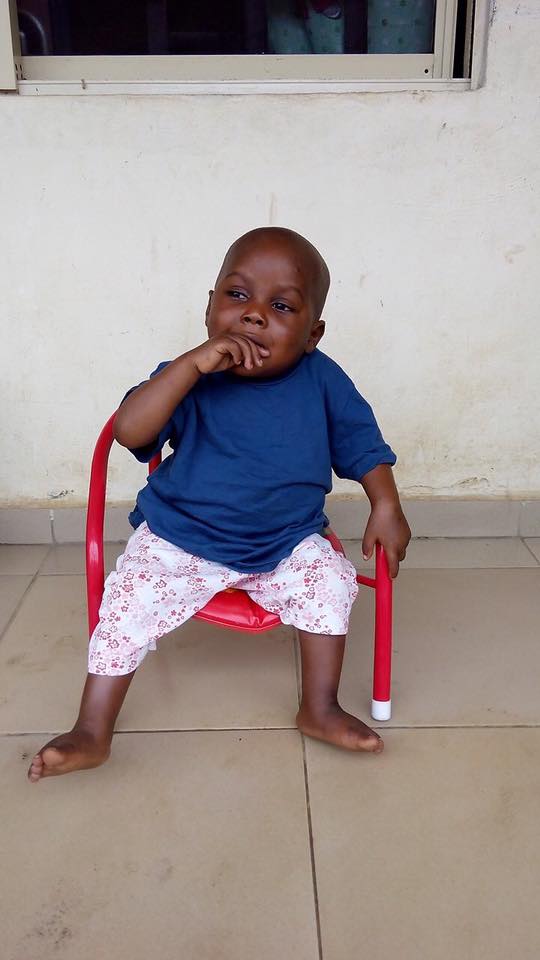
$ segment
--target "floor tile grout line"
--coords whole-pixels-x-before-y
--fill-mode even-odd
[[[427,725],[413,724],[389,724],[371,723],[371,727],[381,730],[415,730],[419,731],[426,730],[455,730],[498,729],[502,730],[521,729],[535,729],[540,727],[540,719],[538,722],[509,724],[474,723],[464,724],[431,724]]]
[[[485,572],[516,570],[526,571],[527,570],[536,569],[540,566],[540,562],[527,546],[527,548],[534,562],[526,565],[522,564],[517,564],[482,566],[478,565],[442,566],[434,566],[431,564],[424,566],[414,566],[401,565],[400,572],[405,573],[430,571],[431,572],[447,573],[450,571],[473,571],[477,570]],[[39,572],[39,577],[85,577],[85,570],[79,572],[65,571],[61,572],[57,571],[51,572]],[[369,569],[367,572],[356,570],[366,576],[371,576],[374,571]],[[0,574],[0,576],[15,576],[15,574]],[[107,575],[107,568],[104,573]]]
[[[154,729],[150,728],[144,729],[139,728],[116,730],[113,736],[144,734],[211,733],[218,732],[237,733],[241,732],[245,733],[250,732],[258,733],[269,732],[283,732],[292,731],[297,732],[297,728],[294,724],[290,726],[262,727],[217,727],[191,728],[164,728]],[[4,731],[0,731],[0,737],[43,736],[57,735],[65,730],[65,726],[54,730]]]
[[[314,904],[318,952],[318,960],[323,960],[319,903],[317,881],[315,864],[314,843],[312,826],[311,809],[305,741],[304,735],[300,734],[302,749],[302,757],[308,833]],[[298,706],[300,707],[302,693],[301,688],[301,668],[298,629],[294,626],[293,633],[293,645],[297,690]]]
[[[515,569],[520,570],[532,569],[536,566],[540,566],[540,562],[525,542],[524,545],[535,564],[527,565],[516,563],[492,564],[488,565],[461,563],[458,565],[452,564],[448,564],[436,566],[432,563],[427,563],[421,566],[419,565],[411,566],[404,562],[400,567],[400,571],[438,571],[461,570],[467,571],[472,570],[481,570],[486,571]],[[67,570],[61,573],[55,572],[41,572],[41,564],[39,572],[40,576],[84,576],[85,572],[84,568],[77,572]],[[356,572],[364,576],[372,576],[374,573],[374,567],[364,569],[359,567]],[[12,576],[13,574],[8,573],[0,574],[1,576]]]
[[[323,960],[322,941],[321,930],[319,901],[317,881],[315,861],[314,844],[311,809],[305,741],[304,735],[300,733],[302,745],[302,754],[307,820],[310,854],[312,880],[316,926],[318,950],[318,960]]]
[[[30,590],[37,578],[39,573],[39,566],[38,569],[32,576],[32,578],[23,592],[14,610],[3,628],[0,632],[0,644],[3,639],[7,631],[17,615],[28,592]],[[28,573],[26,576],[30,576]]]
[[[477,569],[486,571],[495,570],[524,569],[530,569],[532,565],[528,566],[528,558],[526,563],[507,561],[495,563],[483,562],[475,563],[462,560],[458,563],[450,563],[446,562],[435,563],[435,561],[414,565],[409,564],[406,559],[400,565],[400,571],[416,571],[414,570],[426,571],[473,570]],[[374,568],[371,568],[364,572],[364,569],[358,567],[356,572],[366,576],[374,576]]]
[[[537,565],[540,566],[540,561],[536,555],[534,553],[527,543],[525,538],[522,536],[520,539],[524,546],[528,551],[536,562]]]
[[[318,952],[318,960],[323,960],[319,905],[317,881],[315,864],[314,843],[312,826],[311,809],[305,741],[304,735],[300,734],[302,749],[302,757],[308,833],[314,904]],[[301,662],[298,629],[293,627],[293,645],[298,703],[300,708],[302,694],[301,679]]]
[[[129,729],[115,731],[114,736],[144,734],[211,733],[220,732],[234,733],[238,732],[269,733],[275,733],[291,731],[298,732],[296,725],[289,726],[263,727],[221,727],[187,728]],[[384,727],[373,724],[373,729],[401,731],[415,731],[419,732],[437,730],[445,731],[462,730],[472,731],[479,730],[534,730],[540,728],[540,720],[539,723],[506,725],[505,724],[441,725],[419,726],[407,725]],[[0,737],[11,738],[27,736],[42,736],[57,735],[64,731],[64,727],[52,730],[0,731]]]
[[[38,567],[38,569],[36,572],[36,576],[42,575],[41,574],[42,569],[45,564],[48,557],[56,544],[55,543],[51,543],[44,557]]]

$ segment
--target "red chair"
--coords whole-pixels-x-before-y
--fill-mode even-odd
[[[113,413],[101,432],[93,456],[90,479],[86,531],[86,565],[89,635],[91,636],[98,622],[100,605],[104,586],[104,567],[103,534],[108,458],[113,441]],[[383,548],[377,543],[375,578],[357,575],[357,582],[375,589],[375,631],[373,691],[371,714],[376,721],[390,720],[391,715],[391,699],[390,695],[392,636],[392,582],[389,576],[387,560]],[[256,604],[244,590],[230,588],[215,595],[204,608],[194,615],[196,618],[228,628],[254,633],[262,632],[281,624],[280,618]],[[324,532],[335,550],[344,554],[344,549],[336,535],[329,528]],[[161,454],[157,454],[148,465],[150,474],[161,462]]]

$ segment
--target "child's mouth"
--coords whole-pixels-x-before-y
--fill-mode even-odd
[[[252,335],[247,333],[242,333],[242,337],[243,336],[250,340],[260,347],[265,348],[263,349],[268,349],[263,341]]]

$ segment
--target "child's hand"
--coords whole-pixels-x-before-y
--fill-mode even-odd
[[[364,559],[370,559],[377,541],[383,546],[387,557],[390,577],[395,579],[399,570],[399,563],[405,558],[407,546],[411,538],[411,531],[398,501],[381,501],[373,506],[363,538],[362,547]]]
[[[238,334],[228,334],[213,337],[190,352],[191,357],[199,373],[204,374],[222,371],[241,365],[248,369],[262,366],[264,359],[270,356],[270,351],[266,348],[261,346],[249,337]]]

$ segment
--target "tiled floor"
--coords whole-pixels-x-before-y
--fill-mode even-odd
[[[294,639],[287,627],[256,637],[224,632],[194,620],[164,640],[137,675],[122,714],[111,760],[102,768],[30,786],[24,778],[29,756],[53,733],[72,725],[85,669],[85,611],[82,549],[78,545],[0,547],[0,807],[1,960],[148,960],[334,960],[536,960],[540,954],[538,799],[540,795],[540,540],[414,540],[395,589],[394,715],[385,731],[386,750],[380,757],[352,755],[300,737],[293,727],[298,695]],[[371,593],[364,589],[354,608],[342,685],[342,703],[366,720],[371,688]],[[346,552],[361,567],[359,543],[349,541]],[[121,546],[110,544],[106,555],[110,567]]]

